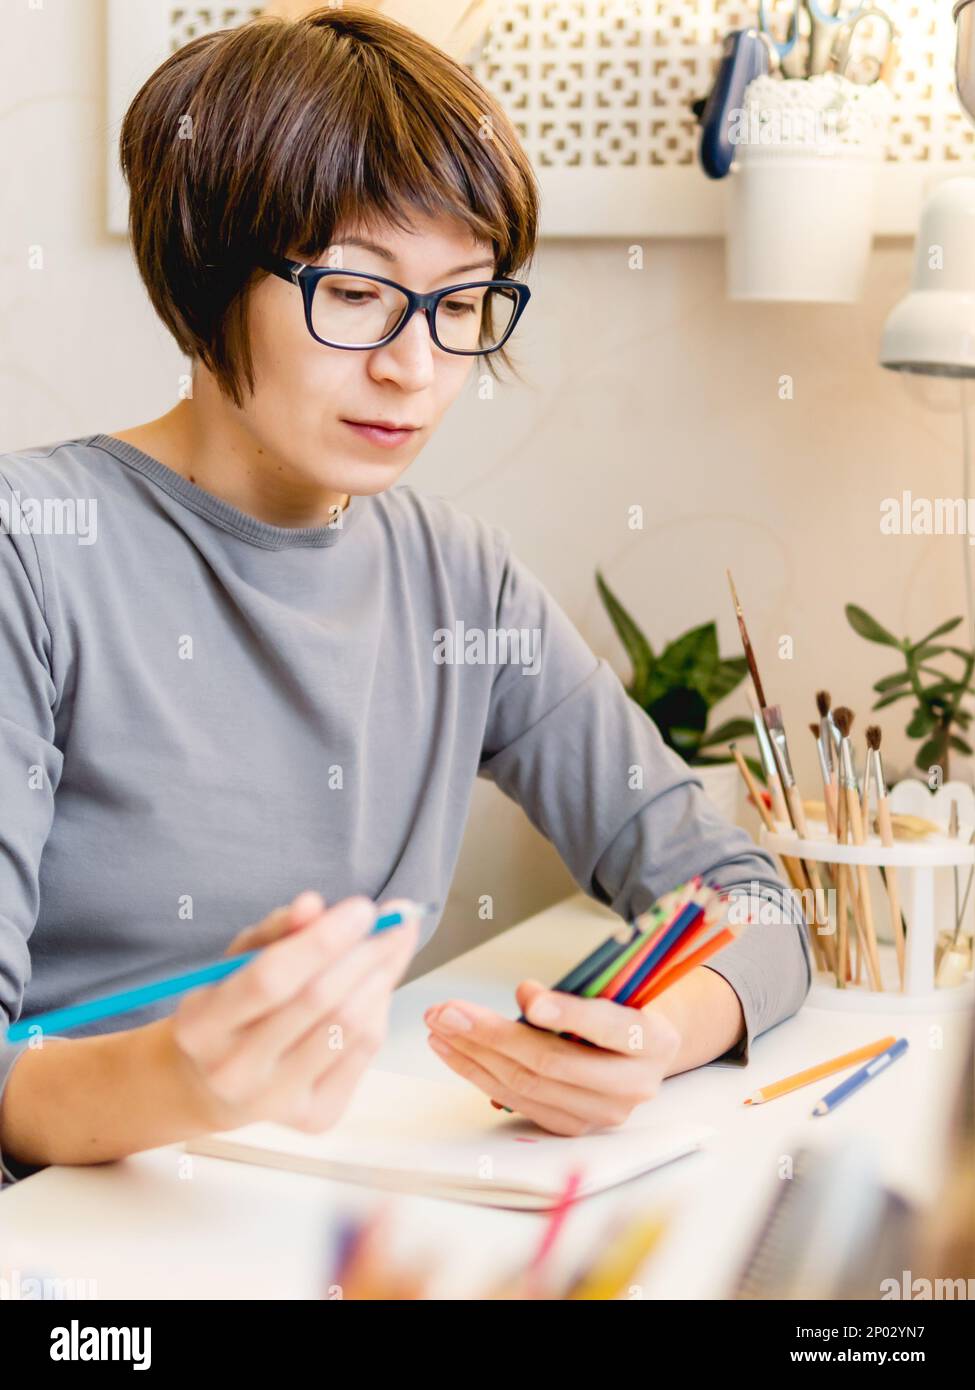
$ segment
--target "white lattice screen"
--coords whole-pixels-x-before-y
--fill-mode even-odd
[[[723,231],[725,187],[709,183],[696,167],[696,126],[689,104],[709,90],[724,34],[754,22],[756,5],[739,0],[505,0],[479,54],[471,55],[471,70],[508,110],[536,167],[543,196],[543,235],[709,235]],[[951,0],[881,0],[900,30],[902,59],[895,82],[895,101],[877,211],[878,233],[912,234],[925,182],[975,163],[975,131],[962,115],[953,88],[954,27]],[[239,24],[262,9],[258,4],[163,4],[156,0],[109,0],[110,153],[110,226],[118,232],[125,229],[125,192],[117,172],[117,130],[126,105],[145,76],[171,52],[200,33]]]

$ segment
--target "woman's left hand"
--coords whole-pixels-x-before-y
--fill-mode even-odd
[[[515,993],[524,1016],[539,1027],[531,1028],[470,1002],[453,1000],[431,1008],[423,1017],[431,1031],[428,1043],[452,1070],[481,1089],[488,1097],[557,1134],[577,1136],[596,1129],[621,1125],[636,1106],[654,1097],[680,1045],[680,1035],[669,1019],[651,1009],[640,1011],[602,999],[587,999],[547,989],[536,981],[524,981]],[[587,1047],[558,1036],[562,1032],[572,1033],[596,1045]]]

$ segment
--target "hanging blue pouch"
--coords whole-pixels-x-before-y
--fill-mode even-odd
[[[705,173],[713,180],[729,175],[735,159],[736,147],[731,138],[731,124],[735,113],[741,110],[745,91],[751,81],[770,72],[770,56],[768,44],[759,31],[753,28],[728,33],[715,83],[707,99],[701,119],[702,129],[700,148],[700,161]]]

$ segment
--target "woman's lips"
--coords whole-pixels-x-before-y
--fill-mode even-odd
[[[362,424],[344,420],[344,423],[362,437],[380,447],[388,449],[398,447],[411,437],[417,431],[413,429],[393,429],[372,425]]]

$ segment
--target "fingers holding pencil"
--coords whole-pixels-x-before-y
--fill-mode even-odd
[[[418,922],[410,918],[396,930],[372,935],[377,918],[377,906],[365,897],[354,897],[316,914],[317,903],[310,897],[298,903],[297,920],[273,915],[257,928],[273,937],[254,957],[222,982],[187,995],[166,1023],[175,1054],[212,1122],[207,1128],[224,1129],[257,1120],[274,1120],[319,1133],[342,1111],[366,1063],[381,1042],[391,993],[417,945]],[[323,1086],[327,1073],[332,1073],[330,1085]]]

